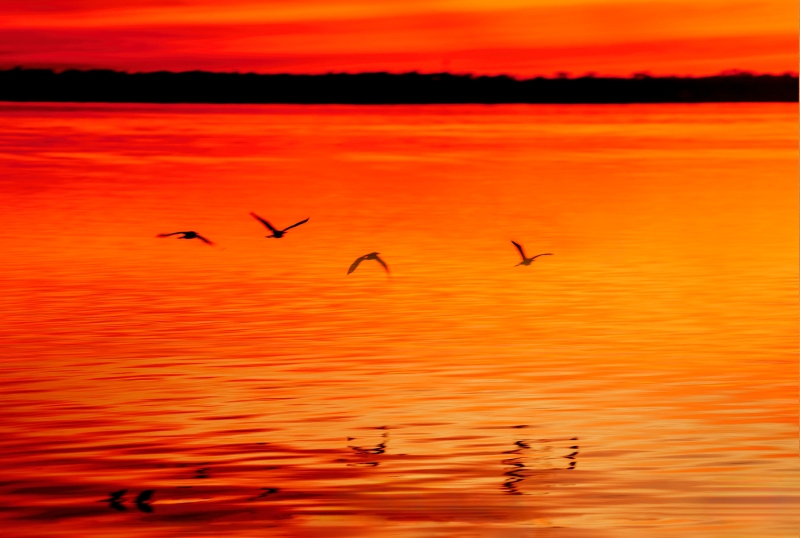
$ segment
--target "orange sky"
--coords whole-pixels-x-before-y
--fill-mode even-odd
[[[513,74],[518,76],[551,75],[561,70],[578,75],[588,72],[625,76],[642,71],[658,74],[701,75],[736,69],[767,73],[797,72],[798,59],[796,0],[707,0],[701,3],[690,0],[389,0],[378,2],[363,0],[144,0],[122,4],[109,0],[4,0],[0,37],[0,67],[109,68],[134,71],[195,70],[313,73],[375,71],[440,71]]]

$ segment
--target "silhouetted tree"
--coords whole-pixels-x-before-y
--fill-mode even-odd
[[[447,103],[638,103],[693,102],[796,102],[798,98],[798,79],[796,74],[762,75],[738,71],[707,77],[656,77],[644,72],[636,73],[630,78],[602,77],[592,73],[572,79],[568,72],[558,72],[555,78],[538,77],[519,80],[507,75],[491,76],[458,75],[449,73],[422,74],[417,72],[394,74],[382,72],[356,74],[332,73],[316,75],[214,73],[198,71],[175,73],[170,72],[128,73],[105,70],[82,71],[73,69],[57,72],[51,70],[14,68],[0,71],[0,101],[204,103],[332,103],[358,104]]]

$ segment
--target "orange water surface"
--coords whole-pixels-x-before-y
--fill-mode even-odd
[[[0,104],[0,190],[2,405],[0,520],[5,536],[158,537],[234,536],[317,537],[784,537],[797,530],[798,266],[797,109],[795,103],[598,106],[225,106]],[[310,218],[277,240],[248,213],[254,211],[281,227]],[[390,277],[372,260],[346,276],[353,259],[376,250],[392,269]],[[217,245],[154,236],[181,230],[197,230]],[[521,268],[513,239],[531,254],[553,253]],[[155,491],[149,503],[133,501],[144,490]],[[118,504],[104,500],[117,490],[127,490]]]

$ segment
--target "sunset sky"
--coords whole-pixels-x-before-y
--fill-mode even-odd
[[[449,0],[261,0],[141,0],[122,4],[109,0],[4,0],[0,52],[0,67],[105,68],[133,71],[176,70],[313,73],[378,71],[407,72],[506,73],[519,76],[551,75],[562,70],[579,76],[588,72],[624,76],[643,71],[658,75],[701,75],[736,69],[767,73],[797,72],[798,59],[796,0],[707,0],[701,3],[691,0]]]

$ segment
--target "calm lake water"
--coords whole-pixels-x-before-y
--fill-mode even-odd
[[[6,536],[159,537],[235,536],[316,537],[786,537],[798,530],[798,264],[797,104],[749,104],[594,106],[209,106],[0,104],[0,196],[2,393],[0,519]],[[252,210],[281,227],[311,217],[278,240],[248,215]],[[390,277],[372,260],[346,276],[352,260],[374,250],[388,262]],[[154,237],[194,229],[218,244]],[[552,253],[523,268],[511,240],[522,243],[529,254]],[[144,490],[155,490],[149,503],[134,502]],[[127,490],[120,503],[104,501],[117,490]]]

